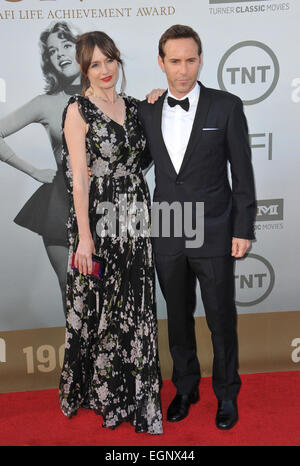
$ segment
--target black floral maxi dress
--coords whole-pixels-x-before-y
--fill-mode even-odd
[[[124,421],[130,421],[135,427],[135,432],[162,433],[162,417],[160,397],[161,379],[158,355],[155,292],[155,279],[150,234],[136,234],[140,225],[134,224],[137,205],[143,207],[145,217],[149,219],[150,197],[142,172],[146,142],[137,117],[137,99],[125,96],[126,116],[124,126],[120,125],[101,112],[89,99],[76,94],[69,101],[68,105],[76,101],[81,114],[89,126],[86,138],[87,163],[91,168],[89,199],[89,218],[97,255],[105,259],[104,275],[100,281],[92,277],[83,275],[71,268],[71,259],[78,237],[78,233],[72,191],[72,176],[67,148],[64,136],[62,158],[70,201],[70,214],[67,224],[69,248],[69,260],[67,276],[67,303],[65,353],[59,388],[59,398],[62,411],[68,417],[74,415],[79,407],[89,408],[102,415],[104,427],[114,428]],[[104,235],[104,229],[99,227],[99,221],[107,211],[98,208],[108,201],[113,204],[117,220],[117,235]],[[127,200],[127,213],[123,210]],[[62,118],[64,123],[67,107]]]

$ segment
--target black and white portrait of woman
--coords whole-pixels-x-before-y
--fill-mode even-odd
[[[26,203],[14,219],[15,223],[41,236],[50,262],[57,276],[62,295],[63,309],[66,303],[64,298],[68,253],[66,234],[66,223],[68,215],[68,201],[61,161],[61,124],[63,111],[71,95],[81,92],[80,75],[78,65],[75,59],[75,43],[79,32],[66,22],[57,22],[52,24],[40,34],[41,61],[42,71],[46,85],[44,94],[38,95],[22,106],[0,120],[0,160],[14,168],[23,172],[42,184]],[[21,153],[15,153],[13,147],[10,147],[4,139],[8,136],[20,131],[31,123],[38,123],[46,129],[58,170],[46,168],[37,168],[23,158]]]

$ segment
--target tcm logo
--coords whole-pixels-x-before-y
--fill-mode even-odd
[[[4,102],[5,104],[6,100],[6,83],[4,79],[0,78],[0,102]]]
[[[5,363],[6,361],[6,344],[4,339],[2,338],[0,338],[0,363],[3,362]]]
[[[300,361],[300,338],[296,338],[292,340],[291,345],[291,346],[296,348],[291,352],[291,358],[294,363],[299,363]]]
[[[278,221],[283,220],[283,199],[271,199],[267,200],[261,200],[257,201],[257,208],[256,221]]]
[[[268,260],[259,255],[249,253],[244,259],[236,261],[235,277],[236,299],[236,304],[243,307],[256,305],[266,299],[273,289],[275,281],[275,274],[272,266]]]
[[[231,92],[240,96],[246,106],[256,104],[266,99],[274,90],[277,84],[279,77],[279,64],[277,58],[272,50],[266,45],[257,41],[244,41],[238,43],[233,46],[225,53],[220,62],[218,69],[218,82],[221,89]]]
[[[299,103],[300,101],[300,78],[294,78],[291,84],[293,89],[292,92],[291,96],[292,102],[297,103]]]

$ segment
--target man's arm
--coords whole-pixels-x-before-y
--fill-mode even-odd
[[[232,181],[233,213],[233,231],[232,254],[235,257],[242,257],[250,246],[250,240],[255,239],[254,230],[254,223],[256,211],[255,188],[253,170],[251,160],[251,151],[249,143],[248,127],[245,115],[243,111],[243,105],[241,100],[238,98],[233,106],[228,120],[226,136],[227,144],[227,152],[230,165]]]

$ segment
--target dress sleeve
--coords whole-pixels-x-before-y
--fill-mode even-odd
[[[68,192],[71,197],[73,196],[73,180],[71,167],[69,154],[67,145],[64,134],[64,129],[67,111],[69,106],[75,102],[77,102],[79,112],[83,119],[86,123],[90,123],[91,120],[88,105],[88,100],[82,96],[78,94],[71,96],[63,112],[62,119],[62,151],[61,155],[62,165],[64,172],[66,184]]]
[[[65,121],[67,112],[69,106],[75,102],[77,102],[78,106],[78,109],[83,119],[86,123],[89,123],[89,120],[87,108],[87,99],[82,96],[78,94],[71,96],[63,112],[62,119],[62,130],[64,130]]]
[[[145,148],[142,155],[141,168],[143,171],[145,176],[149,170],[152,166],[153,165],[153,161],[144,129],[143,115],[142,108],[142,102],[138,101],[137,101],[137,115],[139,123],[141,126],[143,134],[146,139],[146,143]]]

